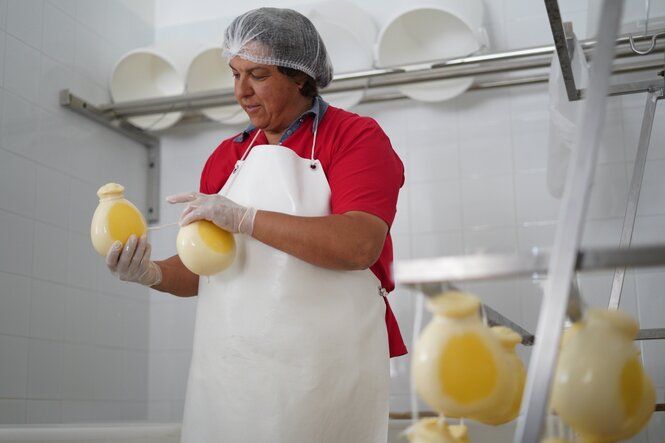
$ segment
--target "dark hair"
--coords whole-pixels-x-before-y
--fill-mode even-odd
[[[304,79],[304,84],[300,91],[301,95],[308,97],[313,98],[317,96],[319,92],[318,87],[315,80],[311,77],[305,73],[296,69],[281,66],[277,66],[279,72],[289,77],[296,79]]]

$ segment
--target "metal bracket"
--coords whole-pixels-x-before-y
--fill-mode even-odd
[[[568,24],[565,27],[562,21],[557,0],[545,0],[545,4],[554,40],[555,46],[565,85],[569,101],[579,100],[582,96],[576,86],[571,64],[572,51],[568,50],[571,42],[572,25]],[[566,27],[569,31],[566,35]]]
[[[110,119],[105,113],[96,106],[84,100],[73,94],[67,89],[60,90],[60,105],[73,111],[131,139],[147,148],[148,160],[147,183],[147,206],[144,214],[149,224],[156,224],[159,220],[160,169],[160,138],[140,130],[123,121]]]

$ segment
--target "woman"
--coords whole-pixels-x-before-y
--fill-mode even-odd
[[[207,280],[188,271],[177,256],[158,262],[150,261],[150,246],[145,238],[131,238],[123,248],[118,242],[106,257],[109,268],[123,280],[135,281],[180,296],[199,296],[182,437],[187,442],[309,442],[351,443],[386,442],[387,436],[389,377],[388,357],[407,352],[384,295],[395,287],[390,277],[392,247],[389,230],[395,214],[398,192],[404,181],[403,166],[377,122],[327,105],[317,93],[332,79],[332,67],[319,34],[309,20],[291,9],[260,8],[238,16],[226,30],[223,49],[235,78],[235,97],[252,122],[243,133],[222,142],[209,158],[201,176],[200,193],[181,194],[167,198],[170,203],[187,203],[180,220],[181,226],[204,218],[237,235],[237,256],[231,268]]]

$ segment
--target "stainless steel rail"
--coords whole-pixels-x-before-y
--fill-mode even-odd
[[[462,256],[449,256],[395,261],[393,269],[394,279],[399,283],[419,290],[419,285],[437,283],[453,283],[457,282],[491,280],[506,278],[543,277],[547,275],[552,256],[550,251],[536,249],[520,254],[482,254]],[[627,248],[595,248],[579,250],[576,254],[573,265],[576,271],[586,271],[612,269],[621,266],[634,267],[665,266],[665,244]]]
[[[327,93],[360,90],[371,90],[415,83],[472,76],[495,75],[500,73],[549,68],[555,45],[542,46],[490,54],[486,54],[386,69],[377,69],[337,75],[328,87],[323,90]],[[109,119],[124,119],[128,117],[178,111],[195,111],[211,107],[236,104],[232,89],[184,94],[168,97],[104,104],[98,107],[99,111]],[[662,67],[662,61],[653,56],[633,64],[617,65],[617,70],[625,71],[631,69],[647,70]],[[625,36],[617,39],[617,58],[625,58],[635,54],[629,48],[629,38]],[[581,42],[584,51],[590,55],[596,44],[595,39]],[[532,83],[528,75],[523,83],[514,78],[502,79],[512,81],[511,85]],[[637,41],[650,38],[650,36],[636,37]]]

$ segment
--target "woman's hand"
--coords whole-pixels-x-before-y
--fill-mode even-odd
[[[179,222],[181,227],[198,220],[206,220],[210,221],[221,228],[232,233],[240,233],[252,235],[256,208],[240,206],[229,199],[220,195],[216,194],[209,195],[200,193],[184,193],[167,197],[168,203],[189,203],[181,215]]]
[[[120,280],[139,283],[146,286],[158,285],[162,280],[162,275],[160,267],[157,264],[150,260],[151,246],[144,234],[138,240],[135,235],[131,235],[124,246],[120,241],[115,241],[106,256],[106,264],[112,274],[118,277]]]

